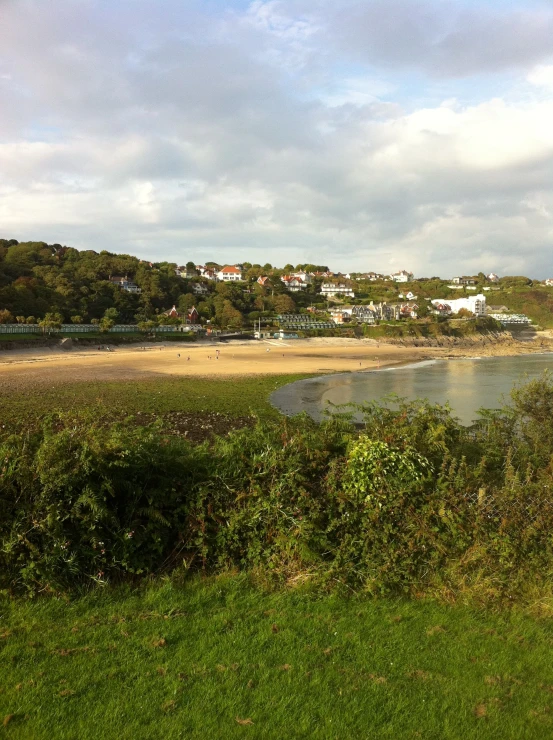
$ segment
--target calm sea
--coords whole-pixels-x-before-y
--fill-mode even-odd
[[[358,403],[381,399],[389,394],[393,393],[411,400],[423,399],[442,404],[448,402],[462,423],[469,424],[474,420],[479,408],[497,408],[502,400],[518,382],[537,377],[545,370],[553,370],[553,353],[520,356],[473,359],[427,361],[407,366],[364,372],[332,375],[295,382],[274,392],[271,397],[272,404],[284,413],[289,415],[305,411],[316,419],[320,419],[329,402],[335,404]]]

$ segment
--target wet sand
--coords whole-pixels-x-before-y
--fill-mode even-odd
[[[147,345],[145,349],[138,345],[117,346],[111,351],[95,348],[64,350],[57,348],[39,348],[0,352],[0,392],[31,387],[52,386],[73,382],[116,381],[171,376],[229,378],[236,376],[295,374],[323,374],[335,372],[359,371],[429,359],[496,354],[519,354],[541,348],[537,346],[497,347],[497,353],[491,348],[457,349],[404,347],[367,340],[321,338],[317,339],[266,342],[254,341],[215,343]]]

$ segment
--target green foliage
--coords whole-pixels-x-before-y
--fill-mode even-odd
[[[2,461],[0,493],[0,587],[12,590],[67,590],[82,584],[168,570],[185,561],[187,568],[215,572],[232,568],[263,571],[270,579],[283,580],[308,572],[312,580],[380,594],[465,591],[472,582],[476,598],[502,600],[547,589],[553,560],[550,524],[553,519],[553,382],[547,376],[514,390],[511,406],[484,414],[473,428],[460,427],[448,409],[423,402],[399,402],[392,408],[370,403],[361,407],[365,427],[359,431],[350,421],[350,409],[338,410],[320,425],[306,417],[271,419],[195,448],[183,438],[168,436],[160,425],[137,427],[133,419],[115,425],[105,413],[56,415],[41,429],[25,434],[4,434],[0,456]]]

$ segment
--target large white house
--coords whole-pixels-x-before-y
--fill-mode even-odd
[[[356,297],[355,296],[353,289],[349,286],[345,284],[341,283],[336,284],[332,283],[323,283],[321,287],[321,294],[326,297],[333,297],[337,295],[342,296],[346,296],[352,298]]]
[[[226,266],[221,269],[216,275],[218,280],[226,282],[229,281],[239,281],[243,280],[243,271],[239,266],[234,265],[232,266]]]
[[[478,294],[473,296],[468,296],[464,298],[452,299],[435,299],[431,301],[432,305],[435,307],[446,305],[450,307],[452,313],[458,313],[461,309],[465,309],[471,312],[476,316],[486,316],[486,297],[482,294]]]
[[[398,283],[409,282],[414,279],[414,274],[404,270],[399,271],[399,272],[390,274],[390,277],[393,281]]]
[[[298,278],[306,285],[312,284],[313,280],[313,279],[312,275],[304,271],[296,271],[298,272],[293,272],[291,273],[291,277]]]

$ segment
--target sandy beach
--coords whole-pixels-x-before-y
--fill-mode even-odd
[[[0,352],[0,391],[78,382],[129,380],[157,376],[222,377],[304,373],[317,374],[366,370],[421,360],[473,356],[519,354],[547,349],[548,341],[518,343],[514,346],[495,346],[468,348],[405,347],[368,340],[322,338],[318,339],[267,342],[251,341],[232,341],[225,343],[178,344],[114,346],[112,350],[92,348],[64,350],[58,347],[15,350]]]

